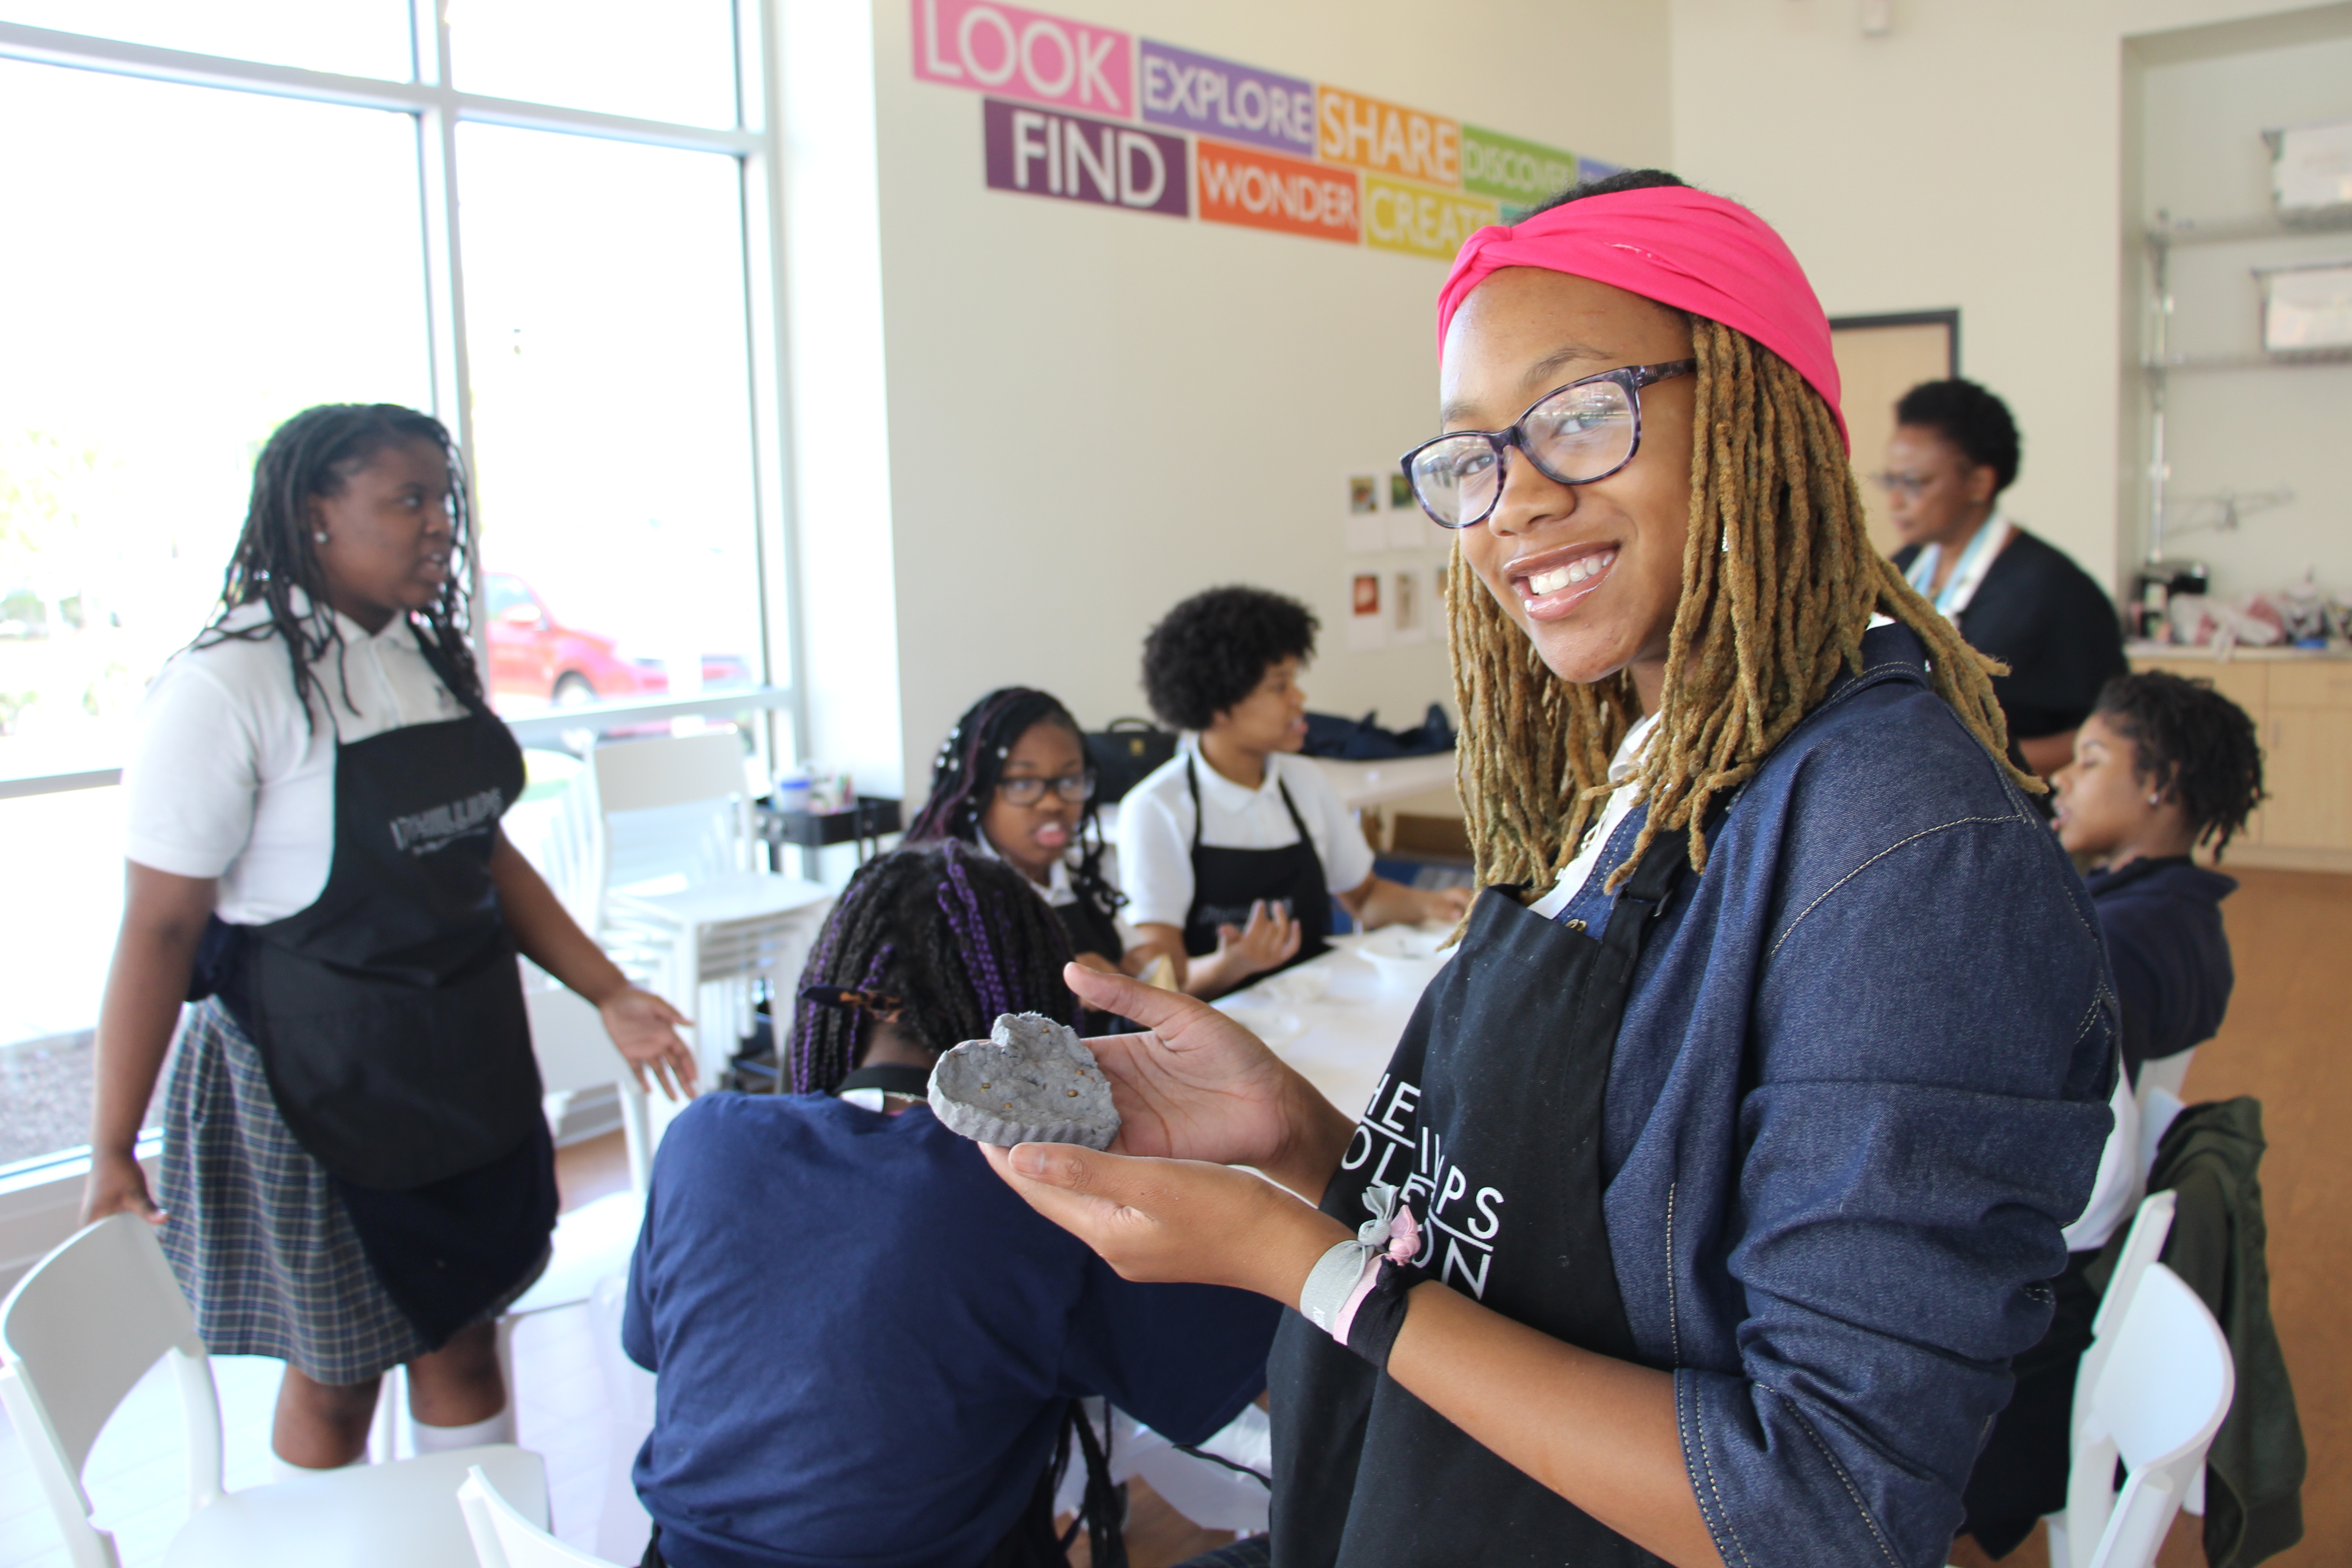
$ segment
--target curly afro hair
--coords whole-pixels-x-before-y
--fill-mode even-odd
[[[1920,384],[1903,395],[1895,406],[1897,425],[1933,429],[1957,447],[1972,465],[1992,468],[1996,475],[1996,495],[2015,480],[2021,465],[2021,437],[2010,409],[2000,398],[1979,384],[1958,377]]]
[[[2216,859],[2263,797],[2263,760],[2252,719],[2205,679],[2189,679],[2161,670],[2115,677],[2102,689],[2094,711],[2134,746],[2134,778],[2182,804],[2197,844],[2214,837]]]
[[[1206,590],[1177,605],[1145,637],[1141,679],[1150,707],[1164,723],[1189,731],[1207,729],[1217,714],[1232,708],[1254,692],[1273,665],[1287,658],[1312,658],[1319,621],[1302,603],[1279,594],[1243,585]]]

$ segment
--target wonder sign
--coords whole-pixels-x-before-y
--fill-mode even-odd
[[[1130,119],[1134,110],[1131,37],[1128,34],[1015,6],[976,0],[912,0],[916,73],[919,79],[1065,108],[1092,110]]]

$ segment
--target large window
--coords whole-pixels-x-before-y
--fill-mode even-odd
[[[573,747],[597,728],[669,721],[678,710],[743,714],[763,750],[790,747],[777,729],[788,675],[772,534],[778,480],[759,437],[772,282],[758,267],[767,203],[753,0],[677,0],[655,9],[605,0],[0,0],[0,153],[8,169],[9,243],[1,247],[0,622],[0,1164],[83,1141],[89,1039],[121,904],[121,807],[112,783],[146,681],[206,623],[244,515],[254,458],[278,423],[320,401],[393,401],[435,412],[465,442],[475,475],[484,574],[475,619],[498,710],[519,721],[554,705],[634,704],[549,741]]]

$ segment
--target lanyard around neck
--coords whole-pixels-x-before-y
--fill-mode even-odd
[[[1953,621],[1970,605],[2000,549],[2005,544],[2012,529],[1998,509],[1988,516],[1961,554],[1943,591],[1933,595],[1936,610]],[[1943,547],[1930,544],[1918,552],[1906,574],[1907,582],[1923,595],[1929,594]]]

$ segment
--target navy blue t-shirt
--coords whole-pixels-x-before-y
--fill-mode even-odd
[[[1181,1444],[1202,1441],[1234,1418],[1260,1390],[1279,1306],[1253,1294],[1214,1287],[1131,1284],[1020,1199],[988,1167],[974,1145],[942,1127],[925,1106],[887,1117],[827,1097],[719,1094],[699,1098],[671,1124],[657,1154],[623,1326],[626,1353],[658,1374],[656,1427],[635,1462],[635,1483],[676,1568],[973,1568],[1013,1526],[1053,1455],[1068,1398],[1097,1394]]]
[[[2235,977],[2219,904],[2238,887],[2233,879],[2196,865],[2187,856],[2135,859],[2115,872],[2094,870],[2084,878],[2100,919],[2120,1006],[2122,1055],[2136,1085],[2141,1062],[2174,1056],[2214,1037],[2222,1022]]]

